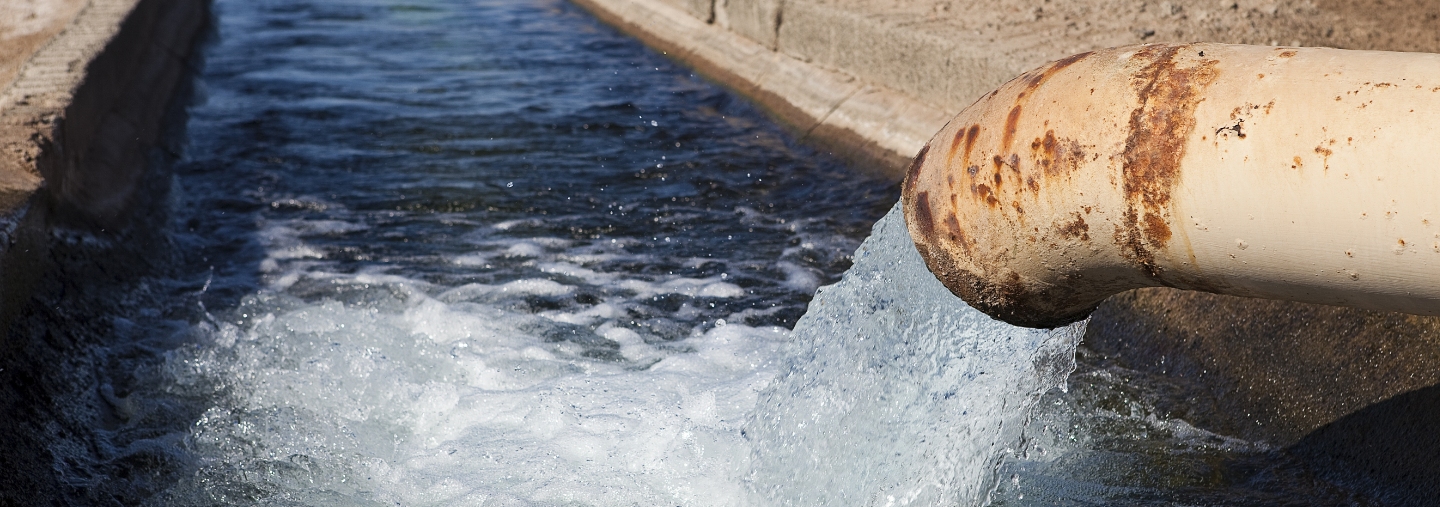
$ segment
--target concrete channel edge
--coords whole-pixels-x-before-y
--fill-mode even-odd
[[[917,151],[948,121],[953,112],[927,104],[899,91],[836,70],[809,63],[694,15],[681,7],[658,0],[572,0],[604,21],[666,55],[696,69],[699,73],[754,100],[769,113],[798,132],[803,137],[840,156],[860,161],[860,165],[899,179],[903,168]],[[694,6],[693,10],[702,10],[706,3]]]
[[[12,81],[0,89],[0,246],[0,322],[6,322],[30,294],[30,288],[47,259],[48,229],[58,220],[103,230],[122,226],[132,206],[154,197],[142,195],[141,181],[157,168],[156,149],[177,156],[168,132],[188,97],[196,53],[212,21],[210,0],[89,0],[60,32],[30,53]]]

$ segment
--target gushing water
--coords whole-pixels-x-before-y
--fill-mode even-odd
[[[907,232],[898,204],[855,254],[855,263],[840,284],[822,288],[795,329],[795,347],[781,375],[761,399],[752,428],[757,486],[775,505],[979,505],[987,501],[1000,460],[1018,446],[1031,409],[1042,394],[1062,385],[1074,367],[1075,347],[1083,333],[1084,322],[1051,331],[1019,328],[988,318],[956,298],[926,269]]]
[[[172,356],[167,365],[177,387],[205,385],[224,394],[196,423],[190,436],[202,469],[168,493],[173,504],[252,500],[303,504],[470,505],[661,505],[977,504],[984,500],[1001,457],[1018,443],[1028,411],[1040,393],[1058,385],[1071,368],[1079,326],[1054,332],[1022,330],[988,319],[953,297],[926,271],[907,235],[898,208],[879,222],[842,282],[822,289],[794,331],[734,324],[718,326],[674,342],[648,343],[633,331],[612,324],[613,312],[604,308],[534,314],[505,309],[524,298],[569,293],[577,288],[543,279],[443,288],[395,275],[304,272],[331,297],[308,303],[276,290],[248,297],[239,309],[243,322],[204,325],[206,344]],[[668,290],[636,280],[609,280],[645,294]],[[726,292],[725,282],[689,281],[699,291]]]

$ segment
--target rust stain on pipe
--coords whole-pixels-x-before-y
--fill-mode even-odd
[[[1123,155],[1124,192],[1128,207],[1123,218],[1124,226],[1115,231],[1115,242],[1152,277],[1159,279],[1164,271],[1156,264],[1153,251],[1165,248],[1172,235],[1168,223],[1171,192],[1178,179],[1188,136],[1195,126],[1194,111],[1203,96],[1203,90],[1216,78],[1215,59],[1200,60],[1194,67],[1183,68],[1177,65],[1176,54],[1189,49],[1188,45],[1146,47],[1135,55],[1136,60],[1151,60],[1132,80],[1141,104],[1130,113],[1129,124],[1130,134],[1126,140]]]
[[[1440,219],[1440,204],[1428,191],[1440,187],[1440,172],[1424,140],[1440,128],[1440,116],[1422,108],[1440,80],[1440,55],[1358,52],[1319,48],[1278,48],[1197,43],[1132,46],[1076,55],[1027,72],[983,97],[960,114],[931,141],[947,150],[942,158],[922,150],[908,174],[902,199],[916,248],[940,281],[975,308],[1011,324],[1050,328],[1080,319],[1108,296],[1134,287],[1163,286],[1440,316],[1440,233],[1430,229],[1429,217]]]

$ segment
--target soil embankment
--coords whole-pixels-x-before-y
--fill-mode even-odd
[[[1423,0],[1229,0],[1219,1],[1083,0],[574,0],[598,16],[751,98],[820,144],[894,174],[946,121],[974,100],[1022,72],[1067,55],[1103,47],[1154,42],[1210,42],[1401,51],[1440,52],[1440,4]],[[1175,415],[1222,433],[1290,445],[1330,425],[1362,426],[1353,415],[1367,407],[1422,397],[1400,395],[1440,383],[1440,319],[1279,301],[1257,300],[1167,289],[1142,289],[1111,298],[1094,314],[1086,344],[1129,368],[1188,378],[1196,405],[1208,403],[1220,409],[1200,416],[1175,406]]]

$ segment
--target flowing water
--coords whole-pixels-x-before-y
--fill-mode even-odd
[[[1140,414],[1114,425],[1092,402],[1116,392],[1095,362],[1081,364],[1081,388],[1064,391],[1084,324],[1053,331],[1021,330],[987,319],[951,296],[925,269],[904,231],[895,182],[859,173],[797,141],[750,106],[559,1],[220,0],[218,40],[210,49],[189,125],[190,142],[171,179],[149,183],[156,198],[132,232],[102,233],[58,226],[51,232],[55,262],[14,335],[32,342],[0,372],[7,394],[34,424],[6,431],[36,444],[13,449],[6,462],[53,470],[65,501],[80,504],[230,505],[977,505],[993,499],[1003,504],[1151,504],[1172,498],[1174,488],[1127,489],[1085,471],[1152,454],[1208,463],[1265,455],[1268,449]],[[11,489],[46,483],[39,472],[6,482]],[[1106,438],[1141,443],[1138,452],[1096,444]],[[1217,498],[1264,503],[1243,489]]]

